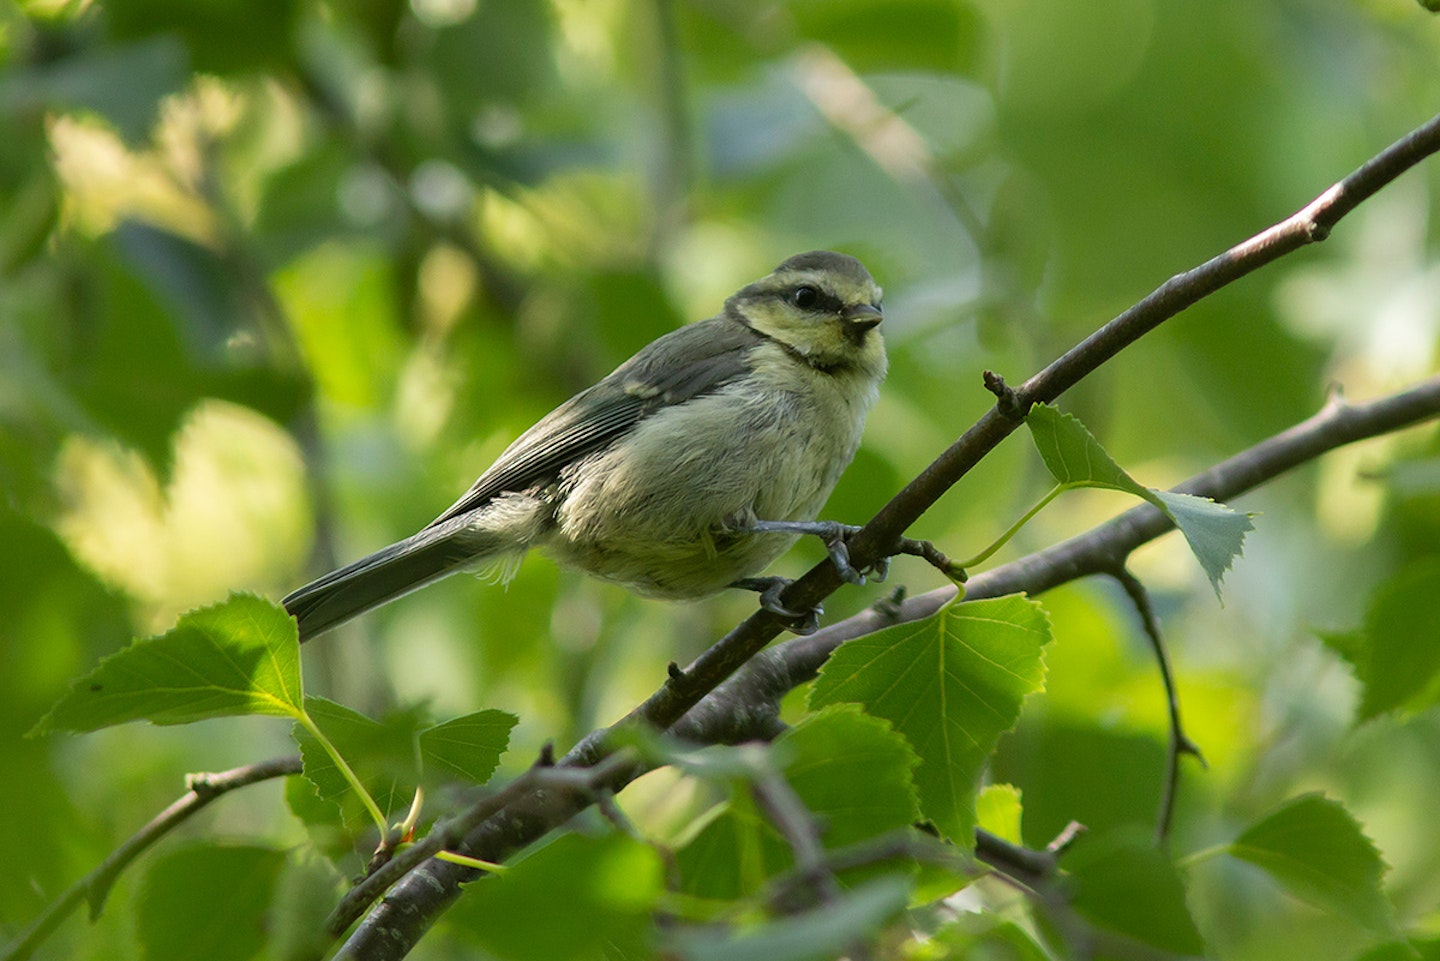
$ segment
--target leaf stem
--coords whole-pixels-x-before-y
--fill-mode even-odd
[[[390,829],[385,815],[348,763],[302,706],[296,715],[296,721],[316,739],[329,756],[350,786],[357,793],[370,816],[377,826],[383,841]]]
[[[1074,485],[1059,483],[1049,491],[1044,496],[993,543],[972,558],[959,562],[956,566],[966,569],[980,565],[1008,543],[1022,528],[1053,500]]]
[[[455,864],[499,875],[509,870],[507,865],[472,857],[448,850],[440,850],[433,855],[438,860],[447,861]]]

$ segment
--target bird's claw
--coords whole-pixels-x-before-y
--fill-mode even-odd
[[[785,621],[786,629],[798,635],[809,635],[818,630],[819,620],[824,610],[819,604],[807,611],[795,611],[785,606],[780,599],[780,595],[792,583],[791,579],[776,576],[744,578],[731,583],[732,587],[759,592],[759,604],[762,609]]]
[[[818,532],[827,549],[830,558],[843,580],[855,586],[864,586],[867,582],[867,575],[878,583],[885,581],[888,576],[890,564],[890,556],[883,556],[863,570],[855,568],[851,562],[848,545],[848,540],[861,530],[860,526],[843,524],[838,522],[819,522],[825,528]]]

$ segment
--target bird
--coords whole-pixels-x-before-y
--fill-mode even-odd
[[[507,582],[528,550],[538,548],[562,565],[626,587],[644,597],[696,600],[732,587],[758,591],[762,606],[805,627],[806,614],[787,610],[778,600],[784,578],[756,576],[804,534],[820,535],[845,579],[863,584],[865,575],[850,567],[844,538],[856,529],[815,519],[860,444],[864,424],[888,368],[882,333],[882,290],[859,259],[832,251],[810,251],[787,258],[773,272],[730,295],[717,315],[676,328],[648,344],[603,379],[567,400],[511,443],[464,495],[419,532],[293,590],[281,603],[295,617],[302,642],[447,575],[464,570],[491,572]]]

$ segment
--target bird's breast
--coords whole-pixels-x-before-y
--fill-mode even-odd
[[[765,368],[716,392],[656,411],[613,445],[566,469],[561,481],[562,499],[549,549],[558,561],[651,595],[694,598],[719,591],[735,579],[756,573],[793,543],[793,536],[736,534],[735,527],[746,519],[813,520],[856,450],[875,385],[858,391],[833,376],[788,362]]]

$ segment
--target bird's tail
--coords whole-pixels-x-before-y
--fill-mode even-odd
[[[472,564],[477,559],[473,550],[466,550],[446,527],[431,527],[328,574],[292,592],[281,601],[287,611],[297,618],[301,643],[358,615]]]

